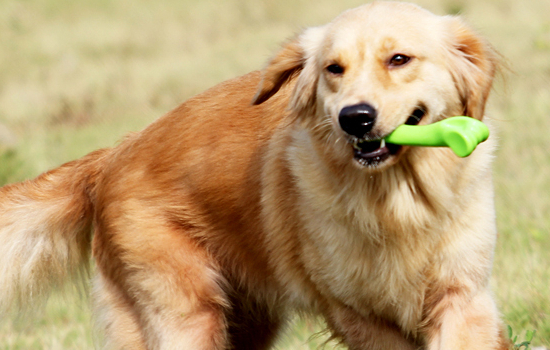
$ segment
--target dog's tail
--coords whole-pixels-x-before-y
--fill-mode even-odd
[[[110,150],[104,149],[89,154],[81,159],[65,164],[58,168],[43,174],[33,180],[10,185],[0,188],[0,319],[10,311],[29,309],[33,302],[40,301],[54,287],[60,286],[63,281],[69,278],[85,275],[88,268],[91,246],[91,227],[93,218],[95,189]]]

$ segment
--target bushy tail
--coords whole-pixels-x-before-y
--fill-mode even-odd
[[[0,319],[9,312],[24,309],[45,297],[52,288],[60,285],[64,280],[77,276],[86,271],[88,267],[91,248],[91,228],[94,210],[93,206],[96,183],[110,150],[106,149],[94,152],[80,159],[43,174],[33,180],[10,185],[0,188]]]

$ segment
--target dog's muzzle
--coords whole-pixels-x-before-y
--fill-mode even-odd
[[[377,113],[376,109],[372,106],[368,104],[356,104],[358,105],[349,106],[342,109],[339,114],[339,122],[340,126],[344,132],[359,139],[364,139],[366,134],[370,132],[375,124]]]
[[[400,145],[392,144],[385,141],[383,137],[372,135],[372,130],[376,121],[377,115],[377,111],[373,106],[364,103],[343,108],[339,115],[339,123],[341,128],[348,136],[348,141],[353,147],[354,159],[361,165],[365,167],[375,167],[382,163],[392,156],[398,154],[402,147]],[[405,124],[416,125],[419,123],[426,113],[426,109],[423,105],[414,109]]]

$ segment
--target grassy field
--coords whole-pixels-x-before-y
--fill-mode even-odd
[[[261,68],[279,44],[302,27],[324,23],[343,10],[361,4],[358,0],[216,0],[169,0],[156,2],[143,0],[0,0],[0,184],[26,179],[97,148],[114,145],[127,131],[138,130],[192,95],[228,78]],[[520,334],[536,328],[535,344],[550,346],[550,137],[550,0],[418,0],[419,4],[439,14],[460,13],[493,43],[502,54],[508,67],[504,72],[505,79],[498,80],[487,112],[499,127],[500,146],[494,167],[500,237],[497,249],[492,283],[505,320]],[[69,295],[65,300],[56,295],[37,318],[20,323],[4,322],[0,329],[0,349],[93,349],[93,336],[88,300]],[[299,322],[280,344],[281,349],[315,349],[324,338],[309,338],[318,328],[311,322]]]

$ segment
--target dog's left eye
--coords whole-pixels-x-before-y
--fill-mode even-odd
[[[345,69],[340,65],[335,63],[327,66],[326,69],[327,71],[334,75],[341,75],[343,74]]]
[[[390,67],[397,67],[402,66],[409,62],[411,59],[410,57],[403,54],[396,54],[390,59],[388,63]]]

